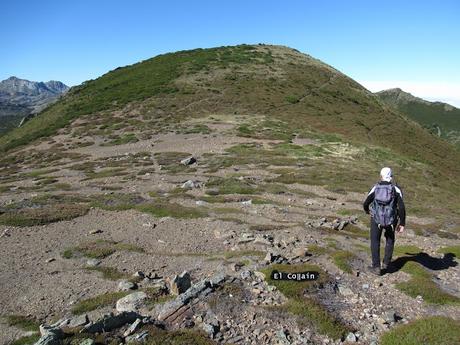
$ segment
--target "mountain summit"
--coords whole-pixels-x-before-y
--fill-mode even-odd
[[[29,107],[36,111],[37,111],[52,100],[53,100],[69,89],[69,87],[59,81],[37,82],[21,79],[13,76],[0,82],[0,102]]]
[[[2,121],[0,125],[0,134],[10,129],[15,127],[20,123],[21,119],[32,117],[43,109],[49,104],[54,101],[62,94],[68,91],[69,87],[59,81],[37,82],[21,79],[14,76],[0,82],[0,117]]]

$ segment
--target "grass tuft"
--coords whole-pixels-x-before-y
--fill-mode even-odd
[[[39,323],[36,319],[29,317],[21,315],[8,315],[6,318],[7,323],[9,326],[13,326],[21,329],[25,331],[38,331],[39,329]]]
[[[65,220],[69,220],[84,215],[89,211],[89,207],[87,205],[77,204],[67,204],[62,204],[46,205],[41,207],[33,208],[11,209],[0,215],[0,224],[12,226],[29,226],[42,225]]]
[[[380,345],[417,345],[421,344],[426,345],[450,345],[459,344],[460,340],[460,321],[443,316],[433,316],[416,320],[404,325],[398,326],[383,334],[380,340]]]
[[[344,324],[330,313],[318,302],[311,297],[305,297],[304,292],[314,293],[317,288],[328,281],[329,277],[318,266],[303,264],[305,265],[273,265],[265,269],[261,270],[265,275],[268,284],[276,286],[278,290],[288,298],[288,302],[281,308],[299,317],[298,322],[301,326],[314,327],[319,333],[327,335],[335,339],[341,339],[350,331],[349,327]],[[318,281],[306,281],[302,282],[292,281],[283,281],[271,279],[271,275],[274,270],[285,272],[295,272],[316,271],[320,273]]]
[[[73,306],[71,310],[73,314],[77,314],[77,315],[92,311],[102,307],[113,305],[120,299],[129,294],[131,292],[125,291],[121,291],[119,292],[111,292],[103,294],[90,298],[80,301]]]
[[[145,213],[149,213],[157,217],[163,217],[182,218],[189,219],[205,217],[207,216],[207,212],[201,209],[183,206],[176,203],[162,202],[157,201],[152,203],[140,205],[135,208],[140,211]]]
[[[414,298],[419,295],[423,297],[424,301],[431,304],[437,304],[441,305],[448,304],[460,305],[460,298],[449,294],[441,289],[433,280],[432,274],[430,273],[419,264],[415,262],[407,262],[402,269],[403,271],[412,275],[411,279],[409,281],[397,283],[396,286],[401,291]]]
[[[128,275],[119,271],[118,270],[118,269],[114,267],[100,266],[97,266],[93,267],[86,267],[85,269],[90,271],[94,271],[101,272],[104,279],[115,280],[123,279],[128,277]]]
[[[449,246],[441,248],[437,251],[440,253],[442,253],[446,254],[451,253],[458,259],[460,259],[460,245],[452,245],[454,246]]]
[[[39,340],[40,336],[39,334],[35,334],[27,336],[20,337],[22,338],[17,339],[10,343],[10,345],[30,345],[34,344]]]
[[[424,301],[431,304],[443,305],[447,304],[460,305],[460,298],[459,298],[444,291],[437,285],[432,274],[419,263],[414,261],[406,261],[401,270],[411,275],[411,277],[408,281],[397,283],[395,287],[415,299],[418,295],[422,296]],[[421,253],[421,250],[415,246],[399,246],[395,248],[395,252],[400,255]]]
[[[76,256],[84,256],[90,258],[102,259],[107,257],[118,251],[145,252],[142,248],[132,244],[118,242],[99,239],[95,241],[91,242],[84,243],[72,248],[65,249],[61,255],[65,258],[69,259]]]
[[[351,252],[342,250],[335,252],[331,255],[335,264],[343,271],[348,273],[352,273],[352,268],[350,264],[350,261],[354,259],[355,255]]]

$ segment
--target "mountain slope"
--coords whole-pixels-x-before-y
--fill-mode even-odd
[[[10,129],[15,127],[19,124],[21,119],[30,114],[35,114],[39,112],[49,104],[55,100],[69,89],[66,85],[59,81],[37,82],[30,81],[13,77],[11,77],[0,82],[0,114],[1,122],[0,133],[3,133]]]
[[[63,317],[73,320],[61,324],[69,344],[95,335],[83,332],[76,334],[70,324],[91,322],[90,329],[113,322],[106,315],[125,303],[127,291],[114,291],[133,283],[138,299],[142,320],[164,320],[166,329],[157,336],[155,325],[143,325],[137,334],[145,329],[165,344],[186,335],[186,343],[226,344],[242,342],[275,345],[281,341],[296,344],[340,344],[347,336],[368,345],[386,334],[393,336],[401,323],[417,319],[438,339],[447,332],[430,327],[430,316],[438,314],[444,324],[460,318],[460,276],[455,258],[459,256],[460,214],[459,152],[450,144],[428,132],[415,122],[389,107],[371,93],[336,69],[287,47],[246,45],[170,53],[116,70],[74,88],[32,120],[0,139],[0,243],[5,269],[0,270],[0,301],[6,321],[0,324],[0,343],[15,342],[19,323],[53,324]],[[365,269],[369,262],[369,217],[363,213],[362,203],[383,165],[393,167],[396,181],[403,191],[407,214],[406,230],[398,235],[394,254],[395,270],[377,278]],[[319,281],[273,281],[275,272],[319,272]],[[100,334],[99,341],[128,343],[127,324]],[[194,286],[178,297],[171,294],[177,287],[171,284],[188,285],[188,276]],[[204,328],[212,340],[193,333]],[[408,323],[407,333],[415,327]]]
[[[406,161],[417,162],[420,167],[403,171],[401,178],[410,182],[416,170],[431,184],[440,183],[446,191],[452,192],[458,184],[460,172],[460,154],[453,146],[432,135],[415,122],[384,106],[377,97],[357,83],[340,72],[316,59],[286,47],[260,45],[256,46],[240,45],[241,46],[201,49],[165,54],[133,65],[115,69],[95,80],[91,80],[71,89],[62,99],[52,105],[31,121],[0,139],[0,149],[4,151],[59,133],[72,133],[75,129],[73,123],[77,118],[84,123],[78,133],[101,138],[102,144],[109,142],[122,143],[147,138],[164,129],[176,130],[182,121],[192,118],[201,118],[210,114],[261,115],[272,121],[282,121],[286,134],[281,138],[288,140],[296,135],[307,136],[314,132],[333,134],[337,138],[362,148],[368,147],[383,148],[385,152],[363,154],[362,159],[367,159],[377,166],[398,160],[401,167],[407,167]],[[363,165],[354,167],[363,174],[370,174]],[[247,136],[255,135],[254,129],[247,128]]]
[[[192,101],[207,100],[196,109],[233,112],[235,106],[243,110],[270,114],[278,118],[289,119],[301,125],[343,134],[350,139],[365,139],[377,144],[382,144],[398,151],[421,158],[420,150],[429,144],[433,151],[424,153],[423,158],[430,160],[442,155],[446,160],[452,150],[441,141],[435,140],[413,123],[382,107],[374,96],[354,81],[330,67],[310,57],[287,48],[268,46],[247,46],[243,46],[187,51],[161,55],[143,62],[115,70],[72,89],[64,99],[48,109],[38,121],[2,140],[0,144],[3,149],[52,133],[78,116],[105,110],[118,109],[128,103],[156,97],[174,102],[179,110],[181,103],[189,109],[194,109]]]
[[[395,108],[414,120],[418,122],[423,126],[428,129],[434,134],[446,139],[455,144],[460,146],[460,109],[454,107],[448,104],[440,102],[430,102],[414,96],[398,88],[380,91],[375,94],[386,103]]]

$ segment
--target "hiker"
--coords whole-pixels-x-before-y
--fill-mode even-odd
[[[363,204],[364,211],[371,214],[370,237],[371,241],[372,265],[368,267],[369,271],[377,275],[389,270],[394,247],[395,237],[395,232],[403,233],[405,225],[405,208],[401,189],[396,185],[392,183],[392,170],[388,167],[383,167],[380,173],[381,181],[374,185],[368,194]],[[380,265],[380,239],[383,230],[386,241],[385,250],[382,268]]]

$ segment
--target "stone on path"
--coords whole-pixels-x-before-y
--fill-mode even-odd
[[[147,298],[147,294],[142,291],[138,291],[140,292],[135,292],[124,297],[118,300],[116,304],[116,310],[119,312],[132,312],[137,311],[143,306],[145,301]]]

